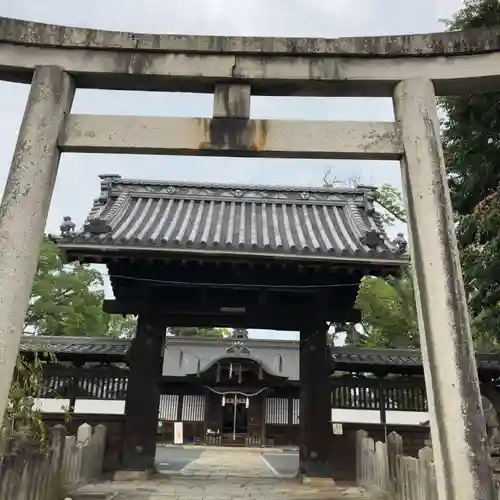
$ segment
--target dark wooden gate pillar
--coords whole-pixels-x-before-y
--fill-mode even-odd
[[[317,329],[301,330],[300,335],[300,411],[299,415],[300,435],[300,448],[299,461],[300,472],[309,477],[331,477],[330,461],[332,437],[331,416],[331,402],[329,378],[330,370],[330,355],[327,346],[327,333],[326,326]]]
[[[149,471],[154,469],[160,390],[159,386],[162,374],[162,366],[166,325],[165,321],[157,317],[140,315],[138,319],[136,337],[133,341],[130,354],[130,374],[125,409],[126,420],[122,464],[122,469],[130,471]]]

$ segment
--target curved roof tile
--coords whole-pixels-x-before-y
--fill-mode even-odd
[[[121,179],[118,175],[102,176],[101,195],[95,201],[83,230],[60,239],[59,246],[69,249],[96,245],[100,247],[177,250],[193,250],[212,253],[226,252],[252,254],[290,255],[295,254],[306,257],[325,257],[375,260],[379,259],[406,262],[407,257],[401,254],[384,233],[380,218],[373,208],[375,188],[363,187],[350,189],[314,188],[250,185],[205,184]]]

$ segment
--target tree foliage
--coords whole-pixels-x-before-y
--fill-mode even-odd
[[[123,336],[131,336],[135,330],[135,320],[129,317],[123,318],[118,315],[109,315],[104,312],[102,307],[104,298],[103,278],[100,272],[90,266],[77,263],[63,264],[59,251],[55,244],[45,237],[42,244],[30,302],[25,320],[24,332],[39,335],[74,336],[94,336],[111,335],[116,337]]]
[[[457,235],[459,243],[465,285],[468,296],[474,331],[477,341],[497,340],[500,324],[500,235],[500,139],[500,92],[480,95],[470,95],[441,99],[440,103],[445,113],[442,125],[444,147],[453,207],[457,218]],[[500,3],[496,0],[469,0],[449,23],[449,29],[475,28],[500,24]]]
[[[135,336],[137,324],[137,317],[130,315],[125,316],[114,314],[115,315],[110,315],[104,314],[107,321],[107,330],[106,334],[114,338],[132,338]]]
[[[377,277],[368,276],[363,279],[356,302],[356,308],[360,310],[362,315],[360,344],[372,347],[399,348],[419,348],[419,337],[413,283],[409,269],[405,269],[399,277],[390,277],[385,279]]]
[[[169,328],[168,333],[175,336],[192,337],[210,337],[221,338],[229,336],[229,330],[225,328],[213,328],[191,327],[177,327],[173,328]]]
[[[47,429],[43,420],[43,412],[35,406],[33,396],[39,392],[44,386],[44,367],[48,362],[52,363],[56,361],[55,355],[43,351],[39,354],[35,353],[32,360],[27,360],[18,355],[4,415],[4,419],[0,429],[0,444],[6,445],[6,449],[0,451],[6,451],[24,443],[28,440],[39,445],[45,449],[47,445]]]
[[[369,347],[394,348],[415,348],[419,346],[419,339],[413,283],[409,266],[398,276],[385,278],[370,276],[366,276],[361,283],[355,306],[361,313],[361,324],[355,327],[358,335],[354,335],[353,326],[347,340],[351,342],[354,336],[359,344]],[[384,209],[383,221],[387,227],[391,226],[398,222],[406,222],[405,210],[400,191],[392,185],[384,184],[376,191],[376,202]]]
[[[388,226],[392,226],[397,222],[407,223],[404,205],[402,201],[401,194],[399,190],[390,184],[385,183],[378,188],[376,194],[376,202],[385,210],[381,214],[382,222]]]

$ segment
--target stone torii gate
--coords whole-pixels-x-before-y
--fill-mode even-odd
[[[411,238],[411,252],[438,481],[440,500],[493,499],[493,492],[473,348],[439,132],[435,96],[500,90],[500,28],[425,35],[338,39],[296,39],[155,35],[78,29],[0,18],[0,77],[4,80],[32,84],[0,212],[0,418],[4,409],[29,297],[61,152],[198,155],[300,158],[383,159],[400,160]],[[79,115],[70,114],[75,87],[86,88],[214,93],[213,119]],[[393,96],[396,122],[337,122],[250,120],[250,95],[289,96]]]

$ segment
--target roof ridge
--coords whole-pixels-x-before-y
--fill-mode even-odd
[[[75,343],[85,344],[100,343],[112,343],[121,344],[130,343],[132,339],[126,338],[118,338],[107,336],[74,336],[42,335],[24,335],[20,338],[22,343],[36,343],[37,341],[46,342]]]
[[[117,174],[102,174],[98,176],[106,186],[119,184],[132,185],[172,186],[177,187],[190,187],[214,189],[248,189],[252,190],[257,189],[261,190],[287,192],[298,192],[305,191],[317,193],[334,194],[374,194],[378,187],[361,184],[359,186],[353,187],[303,186],[262,184],[231,183],[219,182],[209,182],[205,183],[193,181],[159,180],[123,178]]]

